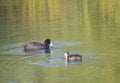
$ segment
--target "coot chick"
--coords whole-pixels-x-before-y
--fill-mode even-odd
[[[82,56],[78,54],[75,54],[69,55],[69,52],[66,51],[64,54],[64,57],[65,61],[82,61]]]

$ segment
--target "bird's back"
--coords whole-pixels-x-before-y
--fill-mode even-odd
[[[82,60],[82,56],[77,54],[72,54],[74,55],[70,55],[68,56],[68,60],[75,61],[77,61]]]
[[[44,44],[37,42],[29,42],[27,43],[23,46],[25,50],[33,50],[44,49]]]

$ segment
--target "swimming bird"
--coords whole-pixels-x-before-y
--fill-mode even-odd
[[[51,39],[48,39],[44,40],[44,43],[36,42],[27,42],[27,43],[23,45],[25,51],[29,51],[38,50],[47,49],[51,49],[53,46]]]
[[[64,53],[64,57],[65,61],[82,61],[82,56],[78,54],[75,54],[69,55],[69,52],[67,51],[65,52]]]

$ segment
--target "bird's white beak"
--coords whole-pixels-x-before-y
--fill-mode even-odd
[[[53,45],[51,40],[50,46],[49,44],[50,48],[53,48]]]

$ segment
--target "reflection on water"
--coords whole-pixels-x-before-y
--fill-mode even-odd
[[[75,53],[83,55],[83,61],[78,62],[74,62],[70,61],[71,62],[66,61],[63,59],[63,55],[64,51],[69,50],[71,49],[67,49],[78,45],[82,46],[83,45],[89,45],[88,43],[84,42],[78,42],[62,41],[56,41],[53,43],[54,47],[53,49],[45,49],[41,50],[29,51],[25,51],[23,50],[23,46],[25,42],[13,44],[3,45],[5,46],[0,46],[0,53],[4,55],[20,55],[18,56],[24,55],[25,57],[21,60],[26,60],[28,64],[39,66],[48,67],[57,67],[68,66],[72,65],[85,64],[90,64],[92,62],[98,62],[97,57],[96,59],[96,54],[99,54],[100,56],[101,53],[86,51],[80,51],[80,50],[77,52],[73,52],[71,53]],[[87,57],[85,56],[90,57],[86,60],[84,60],[84,57]]]
[[[54,48],[52,49],[34,50],[36,51],[24,51],[22,46],[24,45],[24,42],[22,43],[11,44],[3,46],[0,47],[1,49],[1,53],[5,55],[17,55],[22,56],[20,55],[25,55],[25,58],[28,62],[28,64],[37,65],[47,67],[58,67],[70,64],[79,64],[77,63],[81,64],[81,61],[80,63],[78,62],[73,62],[65,63],[64,59],[63,58],[63,52],[65,51],[65,47],[68,47],[76,45],[83,45],[88,43],[80,42],[75,42],[61,41],[57,41],[55,42],[54,43]],[[32,61],[32,59],[35,60],[33,59],[38,59],[38,61]],[[55,54],[57,53],[57,55],[53,55]]]

